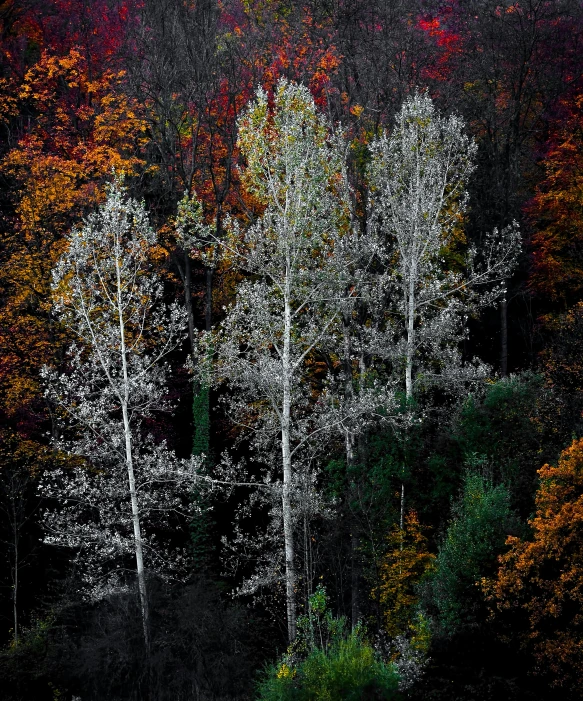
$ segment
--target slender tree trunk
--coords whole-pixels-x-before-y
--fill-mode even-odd
[[[210,332],[212,323],[212,284],[213,272],[212,268],[209,267],[205,269],[205,280],[206,284],[205,295],[205,330]]]
[[[14,526],[14,565],[13,588],[13,639],[15,644],[18,644],[19,639],[18,618],[18,597],[19,575],[19,539],[16,525]],[[14,523],[16,524],[16,517],[15,508],[14,511]]]
[[[351,527],[352,532],[350,544],[351,552],[351,622],[353,630],[360,619],[360,600],[359,593],[360,571],[360,564],[358,555],[360,542],[356,530],[356,525],[351,517],[352,522]],[[344,361],[345,387],[345,394],[346,398],[352,398],[354,391],[352,373],[352,347],[350,335],[350,320],[345,314],[343,321]],[[345,429],[345,441],[346,463],[347,469],[351,468],[354,463],[355,432],[352,425],[348,424]]]
[[[507,301],[506,294],[500,303],[501,340],[500,355],[500,360],[501,376],[506,378],[508,371],[508,335],[507,312]]]
[[[123,314],[122,293],[122,288],[119,259],[119,255],[116,259],[117,285],[117,310],[119,317],[120,339],[120,346],[124,387],[125,394],[121,399],[122,415],[126,457],[126,466],[128,474],[129,492],[130,497],[136,561],[136,567],[141,609],[145,645],[148,658],[150,653],[149,615],[146,578],[144,566],[139,507],[136,488],[133,462],[131,429],[128,412],[129,390],[128,372],[125,339],[125,330]]]
[[[133,465],[132,446],[130,429],[127,408],[125,402],[122,408],[124,426],[126,457],[126,464],[128,473],[128,477],[134,537],[137,575],[142,617],[144,639],[148,655],[150,648],[149,623],[149,613],[146,576],[144,566],[139,506],[136,489]]]
[[[296,638],[296,575],[295,571],[292,505],[291,495],[292,489],[292,465],[290,439],[291,417],[291,356],[290,352],[291,334],[291,311],[288,290],[286,291],[284,314],[283,363],[283,399],[281,425],[282,457],[283,463],[283,482],[282,501],[286,573],[286,595],[288,634],[290,644]]]
[[[412,376],[415,335],[414,321],[415,319],[415,291],[414,287],[416,270],[412,270],[410,273],[409,288],[405,296],[406,316],[406,330],[407,334],[406,353],[405,375],[406,397],[408,403],[413,395],[413,381]]]
[[[344,315],[343,320],[344,366],[344,372],[345,394],[346,398],[351,399],[353,395],[352,366],[352,358],[350,332],[350,320]],[[348,423],[345,428],[345,443],[347,467],[352,466],[354,459],[354,446],[355,440],[353,427]]]
[[[205,270],[205,331],[210,332],[212,324],[212,293],[213,271],[212,267],[207,267]],[[216,233],[216,237],[220,239],[222,228],[222,212],[220,203],[218,203],[215,222]]]
[[[190,342],[191,352],[194,352],[195,344],[195,336],[194,319],[192,301],[191,263],[188,253],[185,250],[184,255],[184,286],[185,306],[187,314],[189,340]]]
[[[304,560],[304,591],[305,601],[308,602],[310,597],[309,584],[310,580],[309,573],[308,550],[308,529],[307,506],[305,502],[305,487],[303,497],[304,501],[303,510],[303,538]]]
[[[414,326],[415,310],[415,292],[414,285],[416,273],[414,266],[410,274],[408,296],[405,301],[407,312],[407,335],[406,358],[406,365],[405,378],[406,392],[407,412],[413,396],[413,359],[415,343],[415,330]],[[400,529],[403,530],[404,520],[405,490],[404,478],[402,480],[401,486],[400,509]],[[403,464],[403,478],[405,469]]]

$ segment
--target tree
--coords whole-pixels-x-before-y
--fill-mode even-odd
[[[67,352],[68,367],[62,375],[45,368],[44,375],[49,385],[47,396],[62,414],[67,433],[61,447],[87,460],[67,475],[65,469],[47,472],[42,487],[45,496],[64,500],[64,504],[45,513],[46,541],[79,549],[78,562],[85,569],[80,573],[93,594],[122,581],[128,555],[134,554],[146,646],[148,643],[148,604],[146,566],[155,567],[162,554],[153,548],[153,526],[170,526],[171,515],[188,509],[175,488],[192,482],[193,470],[176,462],[164,447],[145,435],[144,421],[157,411],[169,408],[164,399],[166,368],[161,361],[182,339],[185,320],[177,305],[164,305],[162,287],[150,263],[157,242],[143,205],[126,196],[118,179],[109,187],[106,202],[67,238],[68,246],[54,270],[55,313],[77,338]]]
[[[255,447],[264,451],[277,433],[283,479],[281,495],[285,554],[285,572],[288,630],[290,640],[294,640],[296,629],[296,574],[294,540],[294,495],[297,485],[294,465],[301,451],[321,428],[309,417],[315,401],[309,389],[309,358],[329,334],[338,318],[338,309],[333,300],[341,296],[333,253],[335,242],[345,227],[345,210],[341,195],[344,179],[342,154],[332,136],[329,124],[316,110],[313,98],[305,87],[281,80],[276,87],[271,108],[267,93],[260,89],[239,122],[239,146],[247,164],[242,174],[243,182],[264,208],[262,215],[239,236],[239,227],[233,225],[227,248],[240,270],[248,274],[238,287],[236,301],[227,311],[216,341],[218,373],[239,394],[239,398],[229,400],[229,406],[238,424],[253,424]]]
[[[583,208],[581,200],[581,189],[583,182],[583,94],[578,94],[562,103],[563,119],[551,125],[551,134],[546,154],[542,162],[545,177],[537,186],[534,197],[528,205],[527,212],[534,229],[531,245],[533,254],[531,274],[529,284],[532,290],[542,298],[546,298],[569,308],[575,302],[580,301],[583,290]]]
[[[461,229],[467,202],[466,183],[474,168],[475,144],[464,133],[464,122],[455,115],[444,117],[438,114],[430,97],[417,92],[405,101],[390,135],[384,132],[370,144],[371,158],[368,174],[371,189],[369,207],[370,228],[375,240],[380,271],[376,293],[377,307],[385,320],[385,342],[378,336],[373,340],[376,352],[392,363],[395,370],[404,380],[405,396],[409,409],[418,383],[445,385],[475,376],[475,368],[470,363],[464,369],[458,346],[467,333],[466,324],[469,311],[492,301],[502,291],[499,287],[479,295],[475,291],[476,286],[504,280],[514,264],[519,248],[519,236],[516,225],[491,233],[480,255],[482,260],[476,265],[476,252],[470,248],[464,257],[462,249],[465,240]]]
[[[502,484],[495,486],[492,481],[477,472],[467,471],[460,496],[454,505],[451,520],[435,561],[435,573],[431,581],[431,592],[437,611],[438,630],[445,635],[450,635],[464,626],[474,625],[486,616],[483,595],[478,585],[484,577],[488,577],[495,570],[498,555],[503,551],[508,534],[517,530],[518,522],[510,507],[510,498],[507,488]]]
[[[488,383],[483,393],[468,395],[455,413],[449,430],[456,447],[451,459],[458,465],[463,461],[478,455],[491,465],[494,479],[503,482],[510,492],[512,505],[518,509],[520,516],[526,519],[532,512],[536,487],[536,474],[542,454],[554,455],[561,438],[550,439],[551,422],[548,415],[540,415],[547,404],[554,406],[557,400],[545,390],[542,376],[527,372]]]
[[[237,205],[237,172],[235,168],[236,120],[240,109],[250,97],[252,85],[243,67],[244,63],[233,51],[238,42],[233,36],[219,46],[224,29],[220,14],[229,11],[214,0],[185,3],[180,0],[147,0],[140,6],[140,20],[128,32],[126,52],[127,87],[143,107],[148,129],[147,153],[152,166],[145,186],[149,201],[155,202],[156,215],[162,219],[171,213],[181,191],[194,196],[195,188],[203,203],[207,218],[214,218],[216,233],[221,235],[225,213]],[[184,288],[191,343],[194,348],[194,313],[192,299],[195,288],[197,267],[204,270],[204,321],[207,332],[211,328],[214,267],[210,258],[204,254],[206,246],[199,240],[197,256],[179,239],[169,243],[172,253],[170,259],[178,272]]]
[[[512,227],[499,234],[495,231],[482,254],[486,263],[480,270],[473,267],[474,251],[470,249],[468,259],[464,261],[460,251],[464,238],[461,228],[467,203],[465,187],[474,167],[475,144],[463,132],[463,121],[457,116],[442,117],[438,114],[429,96],[418,93],[406,100],[396,120],[396,127],[390,135],[383,133],[371,143],[371,160],[369,175],[371,189],[370,206],[371,226],[377,238],[379,259],[384,265],[385,277],[380,281],[385,285],[395,316],[396,353],[401,359],[407,400],[413,398],[415,379],[424,371],[431,375],[430,364],[438,361],[458,364],[452,349],[463,338],[469,289],[479,284],[503,279],[516,260],[519,233]],[[482,295],[481,304],[492,299],[492,295]],[[423,367],[423,353],[429,362]]]
[[[530,521],[532,535],[528,540],[510,536],[507,541],[510,550],[500,558],[500,568],[496,576],[484,583],[497,616],[511,615],[514,633],[534,655],[539,673],[550,673],[555,686],[578,689],[583,666],[583,622],[581,616],[583,597],[582,561],[583,545],[583,439],[575,439],[569,447],[563,451],[556,466],[544,465],[539,471],[540,478],[535,515]]]
[[[378,0],[363,3],[356,0],[347,0],[339,4],[312,2],[315,14],[331,14],[335,32],[332,38],[342,59],[337,70],[338,77],[332,81],[339,93],[341,105],[357,123],[355,131],[368,130],[367,140],[392,118],[411,88],[422,81],[425,67],[430,56],[427,38],[417,25],[418,16],[423,10],[423,4],[415,1],[394,0],[390,3]]]
[[[1,119],[10,148],[0,162],[0,173],[4,180],[5,201],[0,258],[0,357],[0,421],[22,435],[24,442],[34,437],[38,442],[37,456],[42,454],[49,417],[39,381],[39,368],[52,361],[66,343],[50,316],[51,271],[62,252],[65,233],[103,199],[103,186],[113,167],[127,175],[135,175],[143,163],[138,156],[145,126],[138,116],[136,103],[128,99],[121,90],[122,75],[102,66],[97,70],[78,48],[57,55],[44,51],[38,61],[20,77],[10,101],[15,114],[3,114]]]
[[[532,189],[539,177],[540,147],[549,130],[549,119],[557,109],[557,99],[571,92],[571,86],[578,78],[581,59],[581,4],[573,0],[526,0],[522,2],[483,0],[479,2],[451,3],[446,8],[434,3],[428,3],[425,28],[436,44],[436,61],[433,68],[424,72],[424,78],[430,80],[430,92],[461,112],[478,143],[478,170],[470,185],[472,205],[469,230],[472,238],[477,241],[493,226],[503,228],[515,220],[522,221],[524,203],[532,196]],[[508,335],[517,332],[516,320],[531,337],[525,342],[532,343],[533,319],[525,320],[512,300],[523,298],[522,281],[508,279],[508,293],[500,297],[500,373],[505,377],[508,367]],[[543,243],[541,247],[551,251],[550,267],[554,265],[551,245]],[[536,267],[544,275],[544,262]],[[562,269],[560,277],[564,279],[569,274]]]
[[[393,637],[407,633],[411,625],[414,611],[418,598],[416,590],[419,584],[433,569],[435,556],[427,551],[427,538],[423,535],[416,512],[409,512],[405,519],[404,528],[394,527],[388,538],[388,550],[382,559],[379,575],[380,582],[373,592],[381,606],[384,619],[384,626],[388,634]]]

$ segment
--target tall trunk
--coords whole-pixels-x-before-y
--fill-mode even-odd
[[[409,404],[413,396],[413,359],[415,344],[415,330],[414,326],[415,314],[415,284],[416,268],[412,266],[409,282],[408,298],[405,300],[407,312],[407,333],[406,362],[405,379],[406,391],[407,411],[409,408]],[[401,487],[400,512],[400,524],[401,530],[403,530],[404,516],[405,492],[405,487],[404,480],[402,480]],[[405,465],[403,465],[403,477],[405,470]]]
[[[191,267],[191,262],[188,254],[185,250],[184,255],[184,286],[185,306],[187,314],[189,340],[190,342],[191,352],[194,352],[195,344],[195,336],[194,319],[192,301]]]
[[[501,377],[506,377],[508,370],[508,336],[507,313],[507,300],[505,295],[500,304],[501,339],[500,356]]]
[[[413,397],[413,381],[412,376],[413,360],[415,340],[415,330],[414,326],[415,316],[415,276],[416,272],[414,268],[410,271],[409,288],[405,297],[406,313],[406,330],[407,334],[405,375],[406,395],[407,403]]]
[[[119,263],[119,256],[116,260],[118,309],[120,336],[120,345],[123,379],[123,394],[121,402],[127,468],[134,540],[137,576],[142,617],[144,640],[148,655],[150,650],[149,617],[146,576],[144,566],[139,507],[136,489],[132,450],[132,437],[128,411],[129,397],[129,382],[125,338],[125,328],[123,315],[122,294],[122,287]]]
[[[312,589],[312,557],[311,536],[307,506],[305,506],[303,515],[304,537],[304,567],[305,585],[304,589],[305,593],[305,601],[308,603],[313,592]]]
[[[358,552],[359,548],[359,539],[356,530],[356,524],[351,516],[351,540],[350,544],[351,552],[351,622],[353,630],[360,618],[359,586],[360,572]],[[344,314],[343,321],[344,359],[345,393],[347,399],[352,398],[354,392],[353,388],[352,367],[352,347],[350,335],[350,319]],[[355,434],[353,426],[349,423],[345,428],[345,448],[347,469],[351,468],[354,463]]]
[[[213,272],[212,268],[208,267],[205,270],[205,281],[206,285],[205,296],[205,330],[210,332],[212,323],[212,284]]]
[[[352,352],[350,334],[350,320],[344,314],[343,322],[344,360],[343,358],[344,372],[345,397],[350,400],[353,395],[352,366]],[[354,450],[355,438],[353,426],[348,422],[345,428],[345,444],[347,467],[352,466],[354,459]]]
[[[294,548],[292,506],[292,465],[290,439],[291,415],[291,314],[289,295],[289,290],[286,291],[284,306],[283,369],[283,399],[281,425],[282,457],[283,467],[283,481],[282,502],[286,572],[286,595],[288,634],[290,644],[296,638],[296,578],[294,558]]]
[[[14,554],[13,594],[13,639],[15,644],[18,644],[19,639],[18,622],[18,597],[19,575],[19,546],[18,527],[16,517],[16,508],[13,500],[13,522]]]
[[[213,271],[213,267],[205,267],[205,329],[208,333],[211,329],[212,323],[212,293]],[[221,236],[222,226],[222,212],[221,203],[218,202],[215,220],[215,235],[219,240]]]
[[[135,482],[132,451],[132,442],[127,407],[125,402],[122,407],[125,440],[126,458],[131,506],[133,532],[136,561],[136,567],[142,618],[145,645],[148,653],[150,649],[149,622],[149,614],[146,579],[143,556],[139,506]]]
[[[192,353],[194,352],[195,342],[195,336],[194,315],[192,301],[192,269],[190,257],[187,251],[178,249],[176,253],[175,262],[183,285],[185,306],[187,317],[189,341]]]

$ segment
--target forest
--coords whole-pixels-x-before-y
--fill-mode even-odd
[[[0,695],[7,701],[199,701],[380,699],[426,701],[542,701],[583,699],[583,5],[575,0],[0,0]]]

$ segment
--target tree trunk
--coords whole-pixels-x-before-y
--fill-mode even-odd
[[[289,642],[293,642],[296,636],[296,575],[295,571],[292,505],[291,493],[292,489],[292,467],[290,437],[291,407],[291,358],[290,354],[291,332],[291,312],[289,298],[286,294],[284,313],[283,364],[283,399],[281,425],[282,457],[283,465],[283,481],[282,502],[286,572],[286,597],[288,632]]]
[[[13,509],[14,517],[14,564],[13,587],[13,639],[15,644],[18,644],[19,639],[18,624],[18,597],[19,575],[19,542],[15,508]]]
[[[353,630],[360,619],[360,599],[359,594],[360,572],[360,564],[358,554],[360,542],[356,530],[355,520],[352,516],[351,551],[351,623]],[[348,399],[352,398],[354,391],[352,373],[352,346],[350,336],[350,319],[344,314],[343,319],[344,361],[345,387],[345,395]],[[354,462],[355,434],[353,426],[349,424],[345,428],[345,446],[347,471],[353,466]],[[350,515],[350,507],[347,511]]]
[[[213,272],[212,268],[209,267],[205,269],[205,280],[206,284],[205,295],[205,329],[207,332],[211,330],[212,320],[212,284]]]
[[[409,294],[406,302],[408,315],[407,318],[407,335],[406,378],[405,376],[406,392],[407,410],[409,410],[409,405],[413,396],[413,372],[412,374],[415,337],[414,319],[415,313],[415,297],[414,282],[416,271],[414,267],[411,273],[409,287]],[[400,510],[400,529],[403,530],[404,522],[405,488],[404,479],[402,479],[401,487]],[[403,476],[404,478],[405,467],[403,464]]]
[[[350,400],[353,395],[352,366],[352,354],[350,334],[350,321],[345,314],[343,320],[344,361],[344,369],[345,397]],[[353,464],[354,456],[354,447],[355,439],[353,427],[348,423],[345,428],[345,443],[347,467],[349,467]]]
[[[406,345],[406,358],[405,375],[406,397],[408,403],[413,395],[413,382],[412,377],[413,359],[415,343],[415,330],[414,326],[415,314],[415,291],[414,287],[416,270],[414,268],[410,273],[409,288],[405,297],[407,342]]]
[[[505,295],[500,304],[501,339],[500,354],[500,362],[501,376],[506,378],[508,371],[508,335],[507,312],[507,300]]]
[[[194,352],[195,344],[195,336],[194,319],[192,301],[191,267],[191,262],[188,254],[185,250],[184,255],[184,284],[185,306],[187,314],[189,340],[190,342],[191,352]]]
[[[150,652],[149,615],[146,578],[144,566],[139,507],[136,489],[133,463],[131,430],[128,412],[129,390],[128,372],[125,339],[125,330],[123,314],[122,293],[122,287],[119,263],[119,256],[116,260],[118,309],[120,334],[120,345],[125,396],[121,397],[122,414],[126,456],[126,466],[128,474],[129,492],[130,497],[136,561],[136,567],[141,609],[145,645],[148,658]]]
[[[134,537],[137,575],[141,609],[145,645],[148,652],[150,648],[149,627],[149,614],[146,577],[144,568],[139,506],[137,496],[133,466],[132,449],[127,408],[125,404],[122,408],[124,425],[126,456],[126,464],[128,473],[128,477]]]

